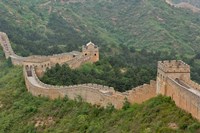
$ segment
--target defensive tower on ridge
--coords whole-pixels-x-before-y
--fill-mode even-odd
[[[82,47],[82,52],[85,56],[89,56],[87,55],[91,56],[92,59],[90,60],[93,62],[95,62],[99,60],[99,49],[94,43],[90,42],[89,43],[83,46]]]
[[[180,60],[167,60],[165,61],[160,61],[158,62],[157,77],[157,92],[158,94],[162,94],[165,95],[166,91],[165,87],[166,81],[167,78],[169,77],[173,79],[179,79],[183,77],[187,79],[190,79],[190,66],[182,61]]]

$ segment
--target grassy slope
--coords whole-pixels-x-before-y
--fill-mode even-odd
[[[20,50],[28,52],[47,54],[53,52],[50,50],[43,50],[47,47],[50,48],[54,46],[59,46],[61,51],[71,50],[91,40],[101,46],[101,50],[107,54],[110,52],[116,52],[121,50],[119,46],[124,45],[129,47],[133,46],[139,49],[144,48],[153,51],[161,51],[174,52],[177,54],[187,54],[192,55],[196,52],[200,51],[199,43],[200,41],[199,37],[200,25],[199,26],[200,18],[199,14],[193,14],[192,12],[181,9],[176,9],[171,7],[164,2],[164,0],[159,1],[149,0],[131,0],[123,1],[119,0],[113,1],[97,0],[89,0],[83,3],[65,4],[63,5],[57,1],[46,5],[40,5],[46,2],[45,0],[33,2],[31,1],[18,1],[14,2],[10,1],[6,1],[0,2],[0,10],[4,15],[0,19],[2,25],[0,25],[1,30],[5,31],[10,35],[12,42],[18,45],[15,49],[19,52]],[[66,46],[63,50],[62,46]],[[38,46],[42,49],[37,49]]]
[[[148,101],[140,105],[135,104],[130,107],[123,110],[115,110],[110,105],[107,109],[103,109],[98,107],[94,107],[86,103],[79,101],[73,101],[66,99],[58,99],[53,101],[43,98],[34,97],[26,91],[22,74],[22,69],[19,67],[12,67],[8,68],[6,67],[8,63],[1,57],[0,70],[0,104],[4,105],[0,109],[0,132],[5,133],[49,132],[55,133],[68,132],[100,132],[98,133],[107,132],[150,132],[191,132],[195,132],[200,125],[197,121],[192,118],[191,116],[180,109],[178,109],[172,101],[168,98],[159,96]],[[35,123],[40,120],[40,121],[44,121],[48,124],[40,127],[34,127]],[[176,123],[179,127],[179,129],[175,130],[170,129],[168,125],[170,123]],[[51,119],[46,120],[52,116],[53,123]]]

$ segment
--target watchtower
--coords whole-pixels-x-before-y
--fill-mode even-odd
[[[163,94],[164,96],[166,91],[165,89],[166,81],[168,77],[172,78],[173,79],[179,79],[183,77],[186,78],[190,79],[190,66],[182,61],[180,60],[172,60],[168,61],[168,60],[166,61],[160,61],[158,62],[157,77],[157,93],[159,94]]]
[[[99,49],[94,43],[90,42],[89,43],[83,46],[82,48],[82,52],[84,56],[86,56],[91,57],[91,61],[94,62],[100,61],[99,60]]]

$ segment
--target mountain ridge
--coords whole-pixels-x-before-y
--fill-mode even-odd
[[[124,46],[129,48],[133,47],[138,50],[145,49],[147,46],[149,51],[159,51],[163,52],[174,53],[177,55],[187,54],[191,56],[199,52],[199,34],[200,28],[199,23],[200,19],[198,15],[191,12],[179,9],[175,9],[167,5],[164,0],[158,2],[150,1],[140,1],[136,0],[128,1],[105,1],[103,0],[97,1],[90,0],[83,3],[76,3],[64,4],[54,1],[50,3],[43,8],[40,8],[39,5],[48,1],[36,2],[26,2],[16,3],[22,6],[16,6],[9,2],[0,2],[1,9],[0,13],[4,13],[5,17],[0,17],[0,21],[1,23],[0,28],[9,35],[15,47],[14,46],[15,51],[23,53],[25,55],[32,52],[34,54],[46,54],[59,53],[66,51],[71,51],[91,40],[96,44],[100,45],[102,52],[106,55],[117,53],[121,51],[120,49]],[[9,23],[11,19],[13,23]],[[40,47],[39,51],[36,47]],[[175,47],[178,50],[174,50]]]

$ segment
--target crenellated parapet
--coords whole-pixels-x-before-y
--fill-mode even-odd
[[[166,89],[165,87],[167,83],[166,82],[167,78],[169,77],[173,79],[179,79],[183,77],[189,79],[190,79],[190,66],[182,61],[180,60],[167,60],[165,61],[160,61],[158,62],[157,75],[157,88],[156,86],[157,92],[158,94],[162,94],[165,95],[167,90]]]
[[[190,66],[182,61],[180,60],[167,60],[165,61],[159,61],[158,64],[158,69],[159,69],[164,72],[167,73],[190,73]]]

